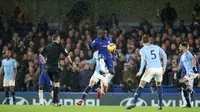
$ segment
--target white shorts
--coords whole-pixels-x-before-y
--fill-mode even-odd
[[[93,75],[90,80],[91,82],[91,80],[96,82],[96,83],[100,80],[104,82],[105,80],[105,76],[104,76],[99,73],[95,71]]]
[[[15,86],[15,80],[5,80],[4,79],[3,84],[4,87]]]
[[[199,74],[192,73],[188,73],[184,76],[188,81],[186,84],[186,85],[193,86],[194,80],[198,75]]]
[[[143,75],[141,79],[142,80],[149,83],[154,76],[155,81],[158,82],[162,82],[163,78],[163,69],[161,68],[148,68],[150,69],[146,69],[144,74]]]

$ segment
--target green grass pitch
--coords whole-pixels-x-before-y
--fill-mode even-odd
[[[125,107],[121,106],[63,106],[59,107],[47,106],[41,106],[23,105],[0,105],[0,112],[158,112],[157,107],[137,107],[130,110],[126,110]],[[158,111],[161,112],[200,112],[200,108],[189,108],[171,107],[164,107],[163,110]]]

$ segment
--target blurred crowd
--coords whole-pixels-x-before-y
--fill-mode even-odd
[[[38,55],[41,48],[45,45],[51,42],[51,35],[58,32],[61,36],[61,45],[69,51],[69,54],[72,58],[73,62],[73,66],[69,66],[69,61],[61,53],[60,60],[60,64],[62,73],[61,86],[62,84],[61,91],[67,91],[80,92],[87,86],[94,70],[95,65],[87,65],[89,64],[82,65],[81,61],[87,59],[91,59],[94,51],[90,49],[88,45],[97,37],[99,29],[103,27],[108,31],[107,35],[112,38],[113,41],[117,46],[119,53],[119,58],[114,61],[115,71],[115,76],[110,87],[110,91],[112,91],[112,85],[120,85],[123,92],[133,92],[138,85],[140,77],[135,76],[140,66],[140,57],[139,50],[142,46],[141,37],[145,34],[150,36],[152,44],[159,45],[166,52],[168,57],[167,64],[167,69],[163,78],[163,84],[178,88],[179,72],[176,77],[172,68],[172,64],[177,65],[178,56],[179,52],[178,47],[181,42],[186,41],[190,43],[190,50],[196,53],[198,59],[200,59],[200,24],[197,18],[191,21],[191,25],[185,27],[184,20],[176,20],[177,14],[173,8],[174,15],[167,15],[170,9],[165,9],[161,14],[164,18],[161,17],[163,23],[162,27],[154,26],[144,18],[139,24],[138,26],[120,27],[117,19],[117,15],[113,13],[109,20],[105,20],[103,16],[100,16],[96,25],[92,24],[87,18],[83,17],[78,24],[67,18],[63,21],[63,25],[61,29],[57,30],[53,30],[49,27],[47,22],[42,17],[39,23],[36,24],[32,23],[25,23],[23,18],[24,12],[18,7],[17,7],[9,21],[0,21],[0,59],[4,58],[4,53],[7,49],[11,49],[13,53],[13,58],[17,59],[17,65],[18,71],[16,79],[16,91],[37,91],[38,87],[37,83],[40,73],[40,67],[38,61]],[[200,80],[195,80],[195,87],[200,87]],[[154,89],[154,80],[148,85]],[[173,24],[177,21],[179,22],[175,25]],[[1,82],[3,76],[1,74]],[[169,7],[170,3],[166,5]]]

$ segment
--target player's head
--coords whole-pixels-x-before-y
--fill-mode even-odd
[[[185,52],[183,51],[188,50],[189,46],[190,45],[186,42],[182,42],[179,46],[179,50],[182,52]]]
[[[9,59],[11,56],[11,50],[7,50],[5,53],[6,58]]]
[[[55,42],[60,43],[60,35],[58,34],[53,34],[52,37],[52,41]]]
[[[102,38],[106,38],[107,34],[107,31],[104,29],[100,29],[100,34]]]
[[[145,44],[149,44],[150,42],[149,36],[145,35],[142,36],[142,40],[143,46]]]

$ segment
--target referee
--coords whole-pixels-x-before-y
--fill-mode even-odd
[[[60,36],[58,34],[54,34],[53,36],[52,34],[52,40],[53,42],[43,47],[41,51],[41,54],[39,54],[40,59],[41,59],[43,64],[45,64],[47,68],[47,72],[49,76],[53,83],[54,87],[53,102],[52,102],[54,106],[61,106],[61,104],[59,102],[58,93],[59,95],[60,87],[60,81],[61,77],[60,75],[61,71],[59,67],[58,60],[59,62],[60,53],[62,52],[71,62],[71,58],[68,55],[68,54],[67,50],[63,48],[60,44]],[[44,56],[47,56],[47,61],[45,61]]]

